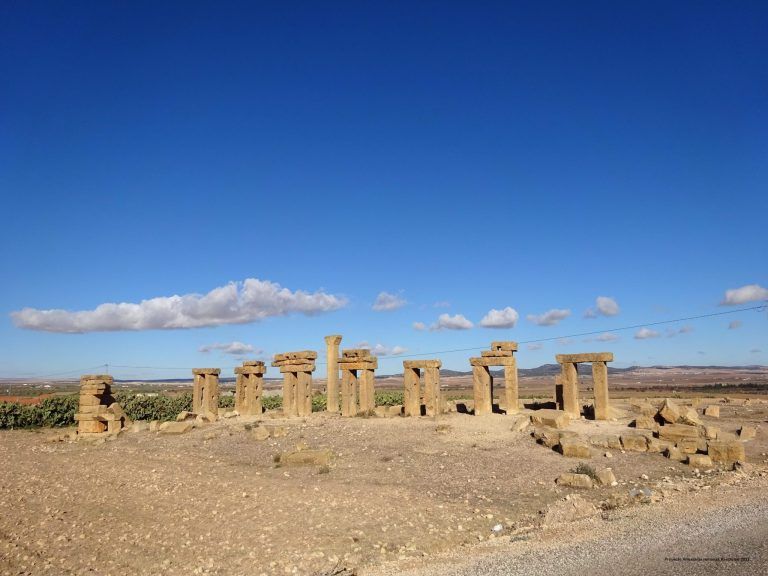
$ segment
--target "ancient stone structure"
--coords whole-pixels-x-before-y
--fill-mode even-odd
[[[220,368],[198,368],[192,370],[194,378],[193,389],[193,396],[192,413],[204,416],[211,421],[216,420],[218,416],[219,394],[219,380]]]
[[[266,371],[266,367],[264,361],[244,361],[243,366],[235,368],[236,380],[235,403],[235,410],[242,416],[246,416],[261,415],[263,411],[262,400],[264,375]]]
[[[119,404],[115,402],[112,396],[111,387],[114,379],[108,375],[83,375],[80,381],[80,390],[78,411],[74,418],[78,423],[78,435],[84,437],[105,433],[116,433],[131,423]]]
[[[518,397],[518,377],[516,359],[514,355],[518,348],[518,343],[510,341],[492,342],[490,351],[482,351],[481,357],[469,358],[473,371],[474,405],[474,415],[483,415],[492,413],[493,407],[493,377],[490,371],[490,367],[503,366],[505,389],[503,409],[507,415],[519,412]]]
[[[315,361],[317,357],[317,353],[313,351],[299,351],[276,354],[272,363],[272,367],[278,367],[283,375],[283,413],[286,417],[297,416],[310,416],[312,411],[312,373],[315,369]]]
[[[578,363],[592,363],[592,368],[594,388],[594,416],[596,420],[610,420],[610,410],[608,390],[608,379],[607,362],[612,362],[614,357],[612,353],[605,352],[603,353],[560,354],[555,357],[561,367],[561,372],[559,383],[562,387],[562,397],[557,398],[559,408],[576,417],[580,416],[580,405],[578,391]]]
[[[377,358],[371,355],[369,349],[349,349],[343,351],[342,356],[338,362],[338,366],[341,371],[342,378],[341,385],[341,416],[354,416],[359,413],[375,410],[374,382],[375,378],[374,371],[377,367]]]
[[[428,416],[438,416],[442,411],[442,402],[439,377],[441,364],[441,360],[412,360],[403,362],[404,370],[404,416],[422,416],[422,406],[420,390],[423,370],[424,389],[423,402],[425,408],[424,414]]]
[[[342,339],[342,335],[330,335],[325,337],[327,360],[327,384],[326,388],[327,402],[327,412],[339,412],[339,371],[338,366],[339,346]]]

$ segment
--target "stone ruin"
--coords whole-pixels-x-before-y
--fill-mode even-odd
[[[192,370],[194,378],[193,391],[192,414],[205,416],[211,422],[216,420],[218,416],[219,400],[219,380],[220,368],[198,368]]]
[[[301,351],[276,354],[272,363],[272,367],[278,367],[283,375],[283,413],[285,417],[300,416],[309,416],[312,412],[312,373],[315,369],[315,361],[317,357],[317,353],[313,351]]]
[[[339,370],[338,366],[339,348],[342,339],[342,335],[330,335],[325,337],[327,364],[327,383],[326,387],[327,405],[327,411],[335,413],[339,411]]]
[[[242,416],[248,416],[261,415],[263,411],[262,399],[263,391],[264,375],[266,371],[266,367],[264,361],[245,361],[242,366],[235,368],[236,379],[235,402],[235,411]]]
[[[414,360],[403,362],[404,372],[404,416],[422,416],[422,404],[420,391],[422,379],[424,384],[424,393],[423,397],[424,415],[429,416],[438,416],[442,411],[442,400],[440,386],[440,369],[442,364],[440,360]]]
[[[490,367],[504,366],[504,405],[499,407],[504,409],[507,414],[517,413],[519,409],[518,400],[518,376],[516,359],[513,354],[518,350],[518,342],[506,341],[492,342],[490,351],[482,351],[481,357],[470,358],[473,374],[474,402],[474,415],[485,415],[493,412],[493,376],[490,371]]]
[[[341,416],[354,416],[358,414],[375,410],[374,382],[375,378],[374,371],[378,366],[376,357],[371,355],[369,349],[348,349],[343,351],[342,356],[337,362],[342,375],[341,400]]]
[[[556,400],[558,408],[577,418],[580,414],[581,408],[578,391],[578,364],[590,362],[592,366],[594,397],[594,420],[610,420],[610,409],[608,389],[608,378],[607,363],[614,360],[613,353],[603,352],[601,353],[559,354],[555,357],[561,368],[560,382],[556,384]]]
[[[130,419],[126,416],[120,405],[113,400],[111,389],[114,380],[110,375],[83,375],[80,381],[79,406],[74,418],[78,423],[78,436],[83,437],[95,436],[107,433],[117,433],[131,423]]]

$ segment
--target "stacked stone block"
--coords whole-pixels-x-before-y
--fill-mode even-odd
[[[235,410],[242,416],[250,416],[261,415],[263,411],[262,401],[264,376],[266,369],[264,361],[245,361],[242,366],[235,368],[236,379],[235,402]]]
[[[276,354],[272,363],[272,367],[278,367],[283,375],[283,413],[286,417],[311,415],[312,409],[312,373],[315,369],[315,361],[317,357],[317,353],[313,351],[300,351]]]
[[[561,368],[560,381],[556,380],[556,399],[558,403],[558,407],[576,418],[580,416],[580,406],[578,390],[578,363],[592,362],[594,397],[594,411],[596,420],[610,420],[610,407],[608,389],[608,379],[607,362],[613,361],[613,354],[606,352],[601,353],[560,354],[555,357]],[[562,386],[562,392],[558,391],[557,386]]]
[[[420,391],[422,378],[424,383],[424,390],[423,401],[426,416],[438,416],[442,411],[442,400],[440,388],[440,374],[441,360],[417,360],[403,362],[404,370],[404,416],[420,416],[422,412],[422,404]]]
[[[514,354],[518,349],[518,342],[508,341],[492,342],[490,350],[481,352],[481,357],[469,358],[473,371],[474,407],[474,415],[484,415],[492,413],[493,407],[493,376],[490,371],[490,367],[503,366],[505,387],[504,400],[504,409],[507,415],[519,412],[518,397],[518,376],[516,360]]]
[[[343,351],[342,356],[337,362],[342,375],[341,402],[341,416],[354,416],[359,413],[373,411],[375,407],[374,385],[375,377],[374,371],[377,367],[377,358],[371,355],[369,349],[349,349]]]
[[[197,415],[205,416],[209,421],[215,421],[218,416],[219,394],[219,380],[220,368],[198,368],[192,370],[194,378],[193,391],[193,399],[192,412]]]
[[[118,403],[113,400],[111,389],[113,378],[108,375],[83,375],[80,381],[80,390],[78,411],[74,418],[78,423],[78,435],[84,437],[106,433],[116,433],[131,423]]]

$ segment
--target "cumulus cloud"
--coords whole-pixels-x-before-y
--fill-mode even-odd
[[[263,350],[257,349],[251,345],[237,341],[227,343],[217,343],[205,345],[199,348],[199,352],[206,353],[216,351],[235,356],[240,356],[248,354],[254,354],[259,355],[263,353]]]
[[[502,310],[492,309],[482,318],[479,324],[484,327],[489,328],[496,328],[500,329],[505,328],[511,328],[515,326],[519,318],[518,312],[514,308],[506,307]]]
[[[610,342],[619,340],[620,337],[618,335],[611,333],[603,333],[595,338],[596,341],[603,342]]]
[[[634,336],[635,339],[647,339],[656,338],[660,336],[659,332],[653,330],[648,328],[643,327],[636,332]]]
[[[738,288],[726,290],[724,298],[720,305],[739,305],[751,302],[766,300],[768,300],[768,289],[764,288],[757,284],[751,284]]]
[[[372,307],[373,311],[392,311],[401,308],[407,304],[407,301],[399,296],[384,291],[379,293]]]
[[[427,327],[423,322],[419,322],[417,321],[418,322],[413,322],[412,326],[415,330],[419,331],[423,331],[427,329]]]
[[[543,348],[543,344],[539,343],[533,343],[527,345],[527,349],[531,351],[539,350]]]
[[[380,356],[400,355],[407,352],[407,348],[397,345],[391,347],[377,343],[375,346],[370,346],[368,342],[361,342],[355,347],[369,349],[373,355]]]
[[[215,288],[206,294],[191,294],[152,298],[138,303],[104,303],[92,310],[72,311],[57,309],[46,310],[27,308],[10,313],[14,323],[19,327],[33,330],[68,333],[79,333],[103,331],[131,331],[161,329],[183,329],[255,322],[270,317],[296,313],[314,315],[339,309],[347,304],[346,298],[321,291],[311,293],[299,290],[292,291],[273,282],[249,278],[241,282],[231,282],[227,285]]]
[[[618,304],[614,298],[605,296],[598,296],[596,299],[596,304],[594,308],[587,309],[584,314],[584,318],[596,318],[601,315],[604,316],[615,316],[619,314],[620,309]]]
[[[473,323],[461,314],[457,314],[453,316],[446,314],[441,314],[438,318],[437,322],[430,327],[430,331],[456,330],[465,330],[473,328]]]
[[[743,323],[739,320],[734,320],[729,323],[728,328],[729,329],[734,330],[732,329],[737,329],[741,327]]]
[[[526,316],[527,320],[539,326],[550,326],[558,324],[561,321],[571,315],[571,310],[567,309],[552,309],[541,315],[536,315],[530,314]]]

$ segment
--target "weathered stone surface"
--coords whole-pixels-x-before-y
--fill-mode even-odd
[[[561,364],[566,363],[577,363],[600,362],[611,362],[615,359],[613,353],[607,352],[601,352],[597,353],[588,353],[566,354],[560,354],[556,355],[556,361]]]
[[[718,441],[708,441],[707,452],[711,459],[716,462],[733,462],[746,460],[744,445],[740,442],[735,440],[731,441]]]
[[[675,444],[665,440],[660,440],[651,436],[650,438],[647,438],[647,451],[654,453],[660,453],[664,452],[667,448]]]
[[[549,506],[541,518],[541,524],[544,528],[568,524],[575,521],[596,516],[599,512],[595,506],[577,494],[570,494]]]
[[[149,431],[150,423],[145,421],[134,421],[131,426],[126,430],[133,433],[140,432],[144,432]]]
[[[680,462],[684,461],[686,459],[686,455],[682,451],[676,447],[669,447],[665,450],[664,455],[669,459]]]
[[[701,454],[690,454],[688,457],[687,462],[689,466],[700,468],[707,468],[712,467],[713,463],[709,455]]]
[[[519,432],[523,431],[531,424],[531,420],[529,416],[522,415],[516,417],[512,420],[512,424],[510,430],[514,432]]]
[[[719,428],[712,426],[704,426],[704,435],[705,439],[710,440],[714,440],[718,438]]]
[[[286,466],[305,466],[307,465],[316,466],[330,465],[333,455],[330,449],[303,449],[297,451],[282,453],[279,459],[280,464]]]
[[[592,479],[587,475],[583,474],[569,473],[563,473],[555,480],[558,485],[564,486],[589,489],[593,487]]]
[[[637,405],[637,409],[641,415],[645,416],[649,416],[651,417],[655,416],[658,411],[658,409],[649,402],[642,402]]]
[[[636,418],[634,422],[634,427],[639,429],[643,429],[655,431],[658,427],[658,423],[652,417],[648,416],[641,416]]]
[[[194,419],[195,415],[187,411],[182,411],[177,415],[176,420],[177,422],[181,422],[187,420],[191,415],[191,419]]]
[[[183,434],[188,432],[192,430],[195,425],[191,422],[187,421],[181,422],[165,422],[160,425],[159,428],[160,433],[165,434]]]
[[[690,408],[682,412],[680,416],[679,423],[693,426],[697,426],[701,424],[701,421],[696,410],[694,408]]]
[[[612,486],[617,484],[615,476],[613,472],[610,468],[606,468],[598,471],[596,475],[599,484],[603,486]]]
[[[699,449],[699,438],[682,438],[676,442],[676,447],[682,452],[687,454],[691,454],[696,453]]]
[[[708,405],[704,410],[704,415],[708,417],[716,418],[720,418],[720,405]]]
[[[214,375],[219,375],[222,369],[219,368],[197,368],[192,369],[193,375],[205,375],[209,374]]]
[[[487,350],[489,351],[483,350],[485,351],[481,351],[481,357],[510,357],[514,355],[514,351],[502,350]]]
[[[618,435],[609,434],[607,435],[599,435],[591,436],[589,440],[592,445],[605,448],[618,449],[618,450],[622,449],[622,446],[620,438]]]
[[[681,410],[679,406],[669,399],[665,399],[658,412],[658,416],[666,422],[670,424],[675,424],[679,419],[681,415]]]
[[[474,357],[470,358],[470,365],[473,366],[491,367],[500,366],[516,366],[516,360],[514,357],[498,356],[493,357]]]
[[[556,430],[548,428],[535,428],[533,432],[533,436],[537,443],[541,444],[549,448],[553,448],[560,443],[561,433]]]
[[[696,439],[699,437],[699,432],[698,427],[681,424],[669,424],[659,427],[659,438],[677,442],[682,439],[686,438],[691,439],[691,438]]]
[[[159,431],[159,428],[161,424],[161,422],[157,420],[154,420],[149,422],[149,431],[151,432],[155,432]]]
[[[433,368],[441,368],[442,364],[441,360],[405,360],[403,362],[404,368],[416,368],[420,369]]]
[[[743,425],[739,430],[739,439],[743,441],[750,440],[755,438],[757,430],[756,426],[748,425]]]
[[[513,352],[518,350],[518,343],[513,341],[493,341],[491,344],[491,351],[511,351]]]
[[[648,441],[645,436],[638,434],[628,434],[624,435],[621,435],[622,448],[627,451],[634,451],[643,452],[647,451]]]
[[[566,457],[587,458],[591,458],[591,451],[589,445],[579,438],[561,438],[558,446],[558,450],[562,455]]]
[[[401,405],[392,405],[394,406],[389,406],[387,411],[389,416],[399,416],[402,414],[403,410],[403,406]]]
[[[252,438],[258,441],[264,441],[270,437],[270,430],[266,427],[262,426],[258,426],[251,429],[250,434]]]
[[[532,412],[530,417],[531,421],[534,425],[542,425],[557,429],[564,429],[570,424],[570,415],[561,410],[543,409]]]

